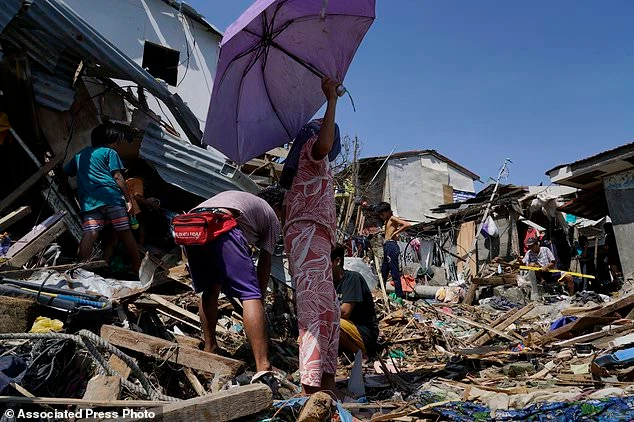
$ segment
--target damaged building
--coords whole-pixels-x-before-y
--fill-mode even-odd
[[[634,275],[634,221],[634,211],[632,207],[634,200],[634,143],[630,143],[571,163],[558,166],[546,172],[552,182],[559,185],[572,187],[580,190],[578,195],[559,209],[564,212],[593,221],[604,220],[607,215],[613,225],[616,244],[618,249],[622,274],[627,279]]]
[[[63,213],[67,230],[77,242],[81,236],[80,222],[75,208],[58,189],[59,168],[90,143],[91,129],[105,121],[114,122],[127,132],[127,141],[120,152],[130,176],[143,180],[146,197],[156,198],[163,209],[181,212],[199,201],[224,190],[233,189],[255,192],[260,188],[216,150],[200,148],[201,129],[205,122],[209,96],[199,94],[202,86],[211,94],[218,44],[222,34],[187,5],[171,1],[154,1],[125,2],[117,9],[103,2],[39,0],[31,2],[12,0],[5,2],[0,20],[2,94],[0,106],[3,127],[0,158],[4,171],[1,192],[0,212],[16,208],[16,200],[39,208],[43,198],[47,203],[46,209],[26,219],[24,224],[40,223],[48,213]]]

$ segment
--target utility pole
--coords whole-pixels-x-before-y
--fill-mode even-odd
[[[499,188],[500,181],[506,172],[507,172],[508,164],[513,162],[507,158],[504,162],[499,172],[497,179],[496,179],[494,188],[487,205],[482,219],[477,229],[471,249],[468,253],[466,257],[467,264],[472,258],[473,253],[477,250],[477,243],[481,233],[482,228],[485,222],[489,216],[493,201],[496,195]],[[465,266],[465,271],[468,271],[468,266]]]

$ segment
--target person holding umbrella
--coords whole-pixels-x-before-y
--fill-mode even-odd
[[[304,394],[312,394],[319,391],[328,391],[334,396],[339,337],[340,310],[332,278],[332,268],[330,253],[336,242],[336,216],[333,178],[330,164],[340,152],[340,141],[335,120],[338,82],[325,77],[322,81],[322,88],[327,100],[325,116],[304,126],[294,141],[281,176],[281,185],[289,187],[285,200],[285,220],[284,233],[286,250],[289,255],[290,269],[296,285],[296,301],[300,340],[300,372]]]

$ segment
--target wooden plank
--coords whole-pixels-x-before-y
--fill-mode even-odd
[[[538,341],[541,345],[544,345],[552,342],[558,339],[563,339],[571,337],[588,329],[597,325],[603,326],[611,323],[618,318],[613,318],[590,316],[584,316],[571,323],[564,325],[564,326],[552,331],[541,337]]]
[[[244,167],[248,167],[244,171],[254,171],[258,169],[262,169],[268,167],[273,167],[276,172],[281,172],[283,168],[282,164],[277,163],[267,160],[255,158],[244,164],[243,168]]]
[[[489,326],[482,324],[476,322],[469,319],[448,313],[442,312],[439,314],[450,317],[457,320],[494,333],[499,336],[514,342],[520,341],[523,342],[526,340],[517,333],[512,332],[512,335],[507,334],[499,330]]]
[[[27,215],[31,212],[31,208],[27,206],[23,206],[0,218],[0,232],[5,230],[18,221]]]
[[[1,201],[0,202],[0,212],[2,212],[11,205],[44,177],[59,164],[63,161],[64,156],[60,154],[60,155],[53,158],[24,182],[10,194]]]
[[[442,185],[443,189],[443,198],[444,204],[450,204],[454,203],[453,195],[454,191],[453,187],[449,185]]]
[[[389,313],[390,309],[390,305],[386,289],[386,286],[387,280],[383,280],[381,270],[379,266],[378,259],[376,258],[376,254],[374,254],[375,259],[374,260],[375,267],[377,272],[379,283],[381,287],[384,301],[386,309]]]
[[[505,278],[502,276],[493,276],[488,278],[473,278],[471,283],[475,283],[480,286],[487,286],[510,285],[516,285],[518,280],[514,279],[509,278]]]
[[[135,305],[143,307],[161,307],[162,309],[155,309],[160,313],[191,327],[196,330],[202,331],[201,323],[199,316],[176,305],[164,299],[160,296],[153,294],[151,295],[145,295],[135,301]],[[217,333],[225,334],[229,331],[217,323],[216,330]],[[175,316],[172,314],[177,314],[183,316],[193,322],[193,323],[186,321]],[[171,311],[169,312],[161,311],[163,309]]]
[[[278,158],[281,158],[286,159],[288,156],[289,152],[290,151],[286,149],[281,147],[277,147],[267,152],[266,154],[274,156]]]
[[[36,317],[39,313],[37,304],[35,299],[30,299],[0,295],[0,333],[20,333],[27,332],[31,327]]]
[[[90,270],[108,267],[107,263],[103,260],[82,263],[67,264],[54,266],[42,267],[29,269],[0,271],[0,276],[8,278],[26,278],[31,276],[34,272],[38,271],[49,270],[61,272],[81,268],[81,269]]]
[[[101,336],[107,341],[114,345],[138,352],[161,361],[169,361],[193,369],[214,374],[235,376],[243,366],[243,362],[188,347],[152,336],[109,325],[104,325],[101,330]]]
[[[496,330],[504,330],[513,324],[525,315],[534,309],[535,303],[530,303],[522,308],[517,312],[512,314],[506,319],[495,325]],[[476,346],[482,346],[495,337],[491,333],[487,333],[472,343]]]
[[[473,302],[475,298],[476,292],[478,288],[477,284],[472,282],[469,287],[466,294],[464,299],[463,302],[465,305],[472,305]]]
[[[224,422],[246,417],[272,408],[272,392],[267,386],[260,384],[252,384],[221,392],[170,404],[163,407],[160,419],[164,422],[205,421]]]
[[[36,396],[34,395],[29,391],[20,385],[16,383],[10,383],[10,384],[14,389],[25,397],[30,398],[35,398]],[[42,405],[42,408],[43,407],[50,410],[54,410],[51,406],[47,405]]]
[[[72,398],[37,397],[35,397],[0,396],[0,403],[18,404],[41,405],[49,404],[50,405],[73,406],[80,406],[90,408],[99,407],[120,408],[131,407],[142,407],[149,408],[162,406],[171,402],[143,400],[88,400]]]
[[[501,324],[502,324],[520,310],[517,308],[513,308],[500,316],[493,322],[492,327],[498,329]],[[487,332],[482,330],[470,336],[467,340],[467,343],[472,343]]]
[[[613,334],[630,331],[634,331],[634,326],[630,325],[625,325],[627,326],[613,327],[608,330],[604,330],[579,336],[566,340],[556,342],[552,344],[552,346],[565,348],[573,346],[579,343],[585,343],[594,341],[606,336]]]
[[[159,313],[169,318],[188,326],[195,330],[202,331],[201,327],[185,320],[177,317],[159,308],[154,309]]]
[[[203,341],[197,338],[190,337],[185,335],[181,335],[175,334],[174,337],[177,343],[178,343],[184,346],[189,347],[196,349],[200,349],[203,345]]]
[[[600,305],[599,306],[587,307],[569,307],[561,311],[561,315],[564,316],[582,316],[602,308]]]
[[[117,400],[121,391],[121,377],[117,376],[107,376],[99,374],[89,380],[83,398],[85,400]]]
[[[194,389],[198,395],[199,396],[203,396],[207,394],[207,392],[194,373],[190,368],[184,368],[184,372],[187,378]]]
[[[626,310],[634,305],[634,294],[621,299],[602,308],[598,310],[592,312],[588,314],[588,316],[595,317],[602,317],[622,310]],[[626,315],[622,315],[623,317]]]
[[[48,246],[59,236],[66,231],[66,221],[60,220],[51,227],[47,229],[33,241],[23,248],[7,261],[7,265],[14,267],[20,267],[27,263],[32,258]]]
[[[195,314],[172,303],[160,296],[155,294],[149,294],[148,297],[155,302],[160,306],[186,318],[199,324],[201,323],[200,316]]]
[[[125,362],[114,354],[110,356],[108,363],[116,373],[120,375],[121,379],[126,380],[130,375],[132,370]]]
[[[63,213],[56,213],[34,227],[26,234],[21,238],[11,245],[6,255],[8,259],[14,256],[24,248],[56,223],[62,219],[64,215]]]

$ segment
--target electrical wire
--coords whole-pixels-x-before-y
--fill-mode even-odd
[[[185,41],[187,54],[187,60],[186,58],[187,63],[185,71],[181,79],[177,84],[176,87],[180,87],[182,83],[187,75],[190,66],[191,54],[189,46],[189,42],[187,36],[186,30],[185,29],[185,25],[183,25],[183,32],[185,37]],[[193,40],[192,51],[196,46],[197,41],[196,39],[191,21],[187,16],[181,13],[181,15],[188,24],[187,26],[192,30],[190,32]]]

